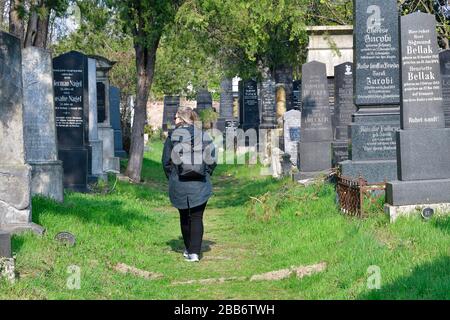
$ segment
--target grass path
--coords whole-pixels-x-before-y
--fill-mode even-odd
[[[204,257],[199,264],[187,264],[182,257],[183,243],[180,237],[178,213],[169,203],[166,192],[167,184],[160,165],[161,143],[154,143],[144,159],[143,175],[145,182],[139,186],[120,181],[112,194],[67,194],[65,204],[59,204],[37,197],[33,202],[33,220],[48,229],[43,239],[30,235],[16,236],[13,240],[13,248],[17,255],[17,269],[22,278],[14,286],[0,281],[0,299],[18,298],[45,299],[384,299],[450,298],[450,218],[435,218],[427,223],[417,219],[402,219],[392,225],[380,211],[365,220],[348,219],[338,212],[334,204],[334,188],[329,185],[317,185],[305,188],[288,181],[279,181],[259,176],[259,168],[243,166],[219,166],[214,177],[215,195],[208,205],[205,218]],[[327,262],[326,271],[300,280],[294,277],[279,281],[264,282],[232,281],[219,284],[199,284],[173,285],[173,282],[225,277],[245,277],[295,266],[316,264],[320,262]],[[114,267],[120,262],[139,269],[164,274],[163,279],[149,280],[134,275],[117,272]],[[67,268],[73,265],[79,267],[81,272],[81,290],[69,290],[66,285],[70,275]],[[368,268],[373,265],[381,269],[381,290],[368,290]],[[62,246],[53,240],[59,231],[69,231],[77,236],[77,245],[72,248]]]

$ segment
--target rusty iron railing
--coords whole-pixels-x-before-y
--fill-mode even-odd
[[[339,175],[338,174],[336,182],[336,190],[338,198],[339,207],[344,214],[361,218],[365,217],[364,210],[364,205],[365,199],[369,199],[370,203],[374,203],[378,200],[380,193],[376,197],[376,191],[384,191],[386,187],[386,183],[368,184],[366,180],[361,177],[354,179]]]

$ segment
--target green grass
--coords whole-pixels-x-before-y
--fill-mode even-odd
[[[258,166],[219,166],[214,177],[215,195],[208,205],[205,218],[204,259],[198,264],[188,264],[181,257],[183,246],[180,235],[177,211],[171,207],[166,193],[167,183],[160,164],[161,143],[153,142],[151,151],[145,155],[143,173],[145,183],[137,185],[119,181],[113,193],[104,195],[68,193],[63,205],[41,198],[33,199],[33,220],[48,229],[46,235],[41,238],[30,234],[13,237],[13,249],[17,256],[17,269],[21,277],[15,285],[0,281],[0,299],[310,299],[450,299],[450,217],[437,217],[427,222],[418,218],[402,219],[392,225],[382,212],[372,212],[369,218],[362,220],[341,216],[335,205],[335,193],[332,185],[316,185],[305,188],[286,180],[278,181],[268,177],[260,177]],[[172,285],[172,281],[180,281],[220,277],[249,276],[294,266],[313,264],[327,262],[327,271],[299,280],[294,278],[273,282],[256,282],[240,281],[206,285]],[[165,274],[161,280],[148,280],[131,275],[123,275],[113,269],[120,262],[145,270]],[[67,267],[75,265],[81,268],[81,290],[67,290]],[[367,286],[368,266],[381,267],[381,290],[369,290]],[[52,240],[59,231],[69,231],[77,236],[77,245],[71,248],[63,246]]]

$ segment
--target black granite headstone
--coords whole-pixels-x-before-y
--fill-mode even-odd
[[[450,50],[445,50],[439,53],[440,59],[441,74],[442,82],[442,86],[443,108],[445,120],[445,126],[450,129]]]
[[[109,95],[110,103],[110,108],[111,124],[114,130],[114,135],[115,155],[116,157],[125,158],[127,157],[127,153],[123,149],[122,131],[121,124],[120,101],[120,89],[116,87],[111,86]]]
[[[261,123],[260,128],[268,129],[277,128],[276,109],[276,85],[274,80],[270,78],[262,79],[260,92],[261,100]]]
[[[259,114],[258,97],[257,82],[253,80],[242,81],[241,88],[241,96],[240,117],[240,121],[241,127],[244,131],[251,128],[257,130],[259,127],[260,119]]]
[[[204,89],[200,89],[197,94],[197,110],[196,110],[198,113],[202,111],[203,110],[212,108],[213,104],[212,96],[210,92],[208,90]]]
[[[300,159],[300,172],[319,172],[331,168],[331,152],[332,130],[329,102],[329,95],[327,78],[326,73],[326,65],[316,61],[302,65],[302,86],[303,108],[301,119],[301,129],[299,149]]]
[[[297,81],[293,81],[293,99],[292,108],[301,111],[302,109],[302,99],[301,84],[301,80],[295,80]]]
[[[180,105],[180,97],[178,96],[164,96],[163,122],[162,125],[163,130],[166,131],[173,129],[174,129],[175,124],[174,119],[177,111]]]
[[[103,123],[106,119],[106,99],[105,84],[102,82],[97,82],[97,105],[98,123]]]
[[[53,59],[56,122],[58,141],[58,147],[59,159],[63,161],[64,175],[64,186],[75,191],[86,192],[87,188],[88,162],[88,151],[87,146],[88,132],[88,109],[87,105],[88,101],[87,74],[87,57],[83,54],[72,50],[71,52],[61,55]]]
[[[417,12],[401,18],[401,47],[402,101],[401,107],[402,129],[397,134],[398,181],[393,181],[387,185],[386,202],[393,206],[445,203],[450,203],[450,129],[445,128],[442,98],[441,80],[436,28],[436,21],[433,15]]]
[[[235,121],[233,113],[233,105],[234,101],[233,92],[232,79],[225,79],[221,81],[220,104],[220,113],[219,118],[216,125],[218,130],[224,133],[226,132],[227,123],[230,121]]]
[[[398,13],[396,0],[354,0],[354,45],[355,79],[359,79],[355,83],[355,104],[367,106],[394,105],[398,105],[400,101],[399,60],[399,56]]]

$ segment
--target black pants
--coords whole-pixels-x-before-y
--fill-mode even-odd
[[[180,219],[181,229],[185,246],[189,254],[200,254],[204,230],[203,223],[203,215],[207,202],[199,206],[193,208],[185,209],[178,209],[180,213]]]

